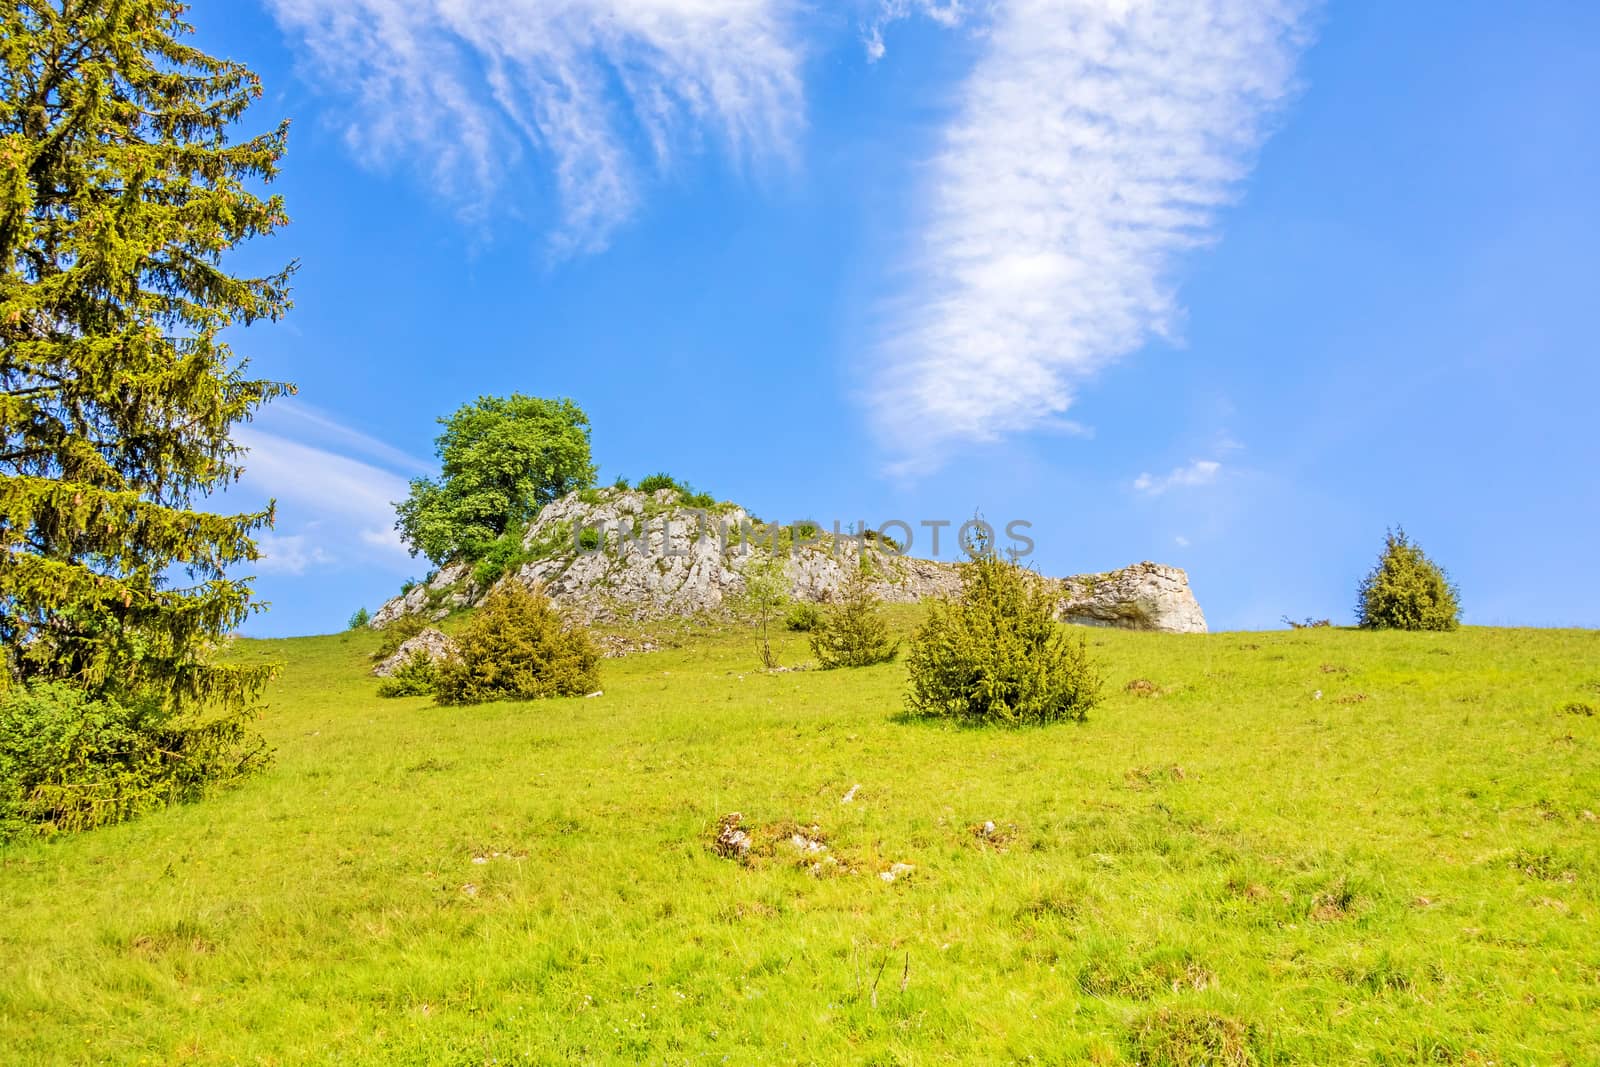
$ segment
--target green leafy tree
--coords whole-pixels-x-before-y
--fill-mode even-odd
[[[1402,527],[1387,533],[1384,550],[1374,568],[1359,584],[1357,611],[1360,626],[1369,629],[1448,631],[1458,628],[1460,614],[1459,591],[1449,580],[1444,570],[1426,556],[1419,545],[1409,539]]]
[[[238,477],[244,452],[230,439],[231,427],[292,386],[252,377],[219,335],[230,326],[277,319],[289,306],[287,282],[294,265],[264,276],[238,276],[223,267],[223,254],[288,222],[282,200],[251,191],[276,176],[288,123],[249,139],[231,139],[261,85],[244,65],[208,56],[185,41],[191,31],[176,0],[0,0],[0,640],[7,670],[31,685],[64,680],[89,693],[114,691],[172,708],[202,705],[243,709],[270,674],[270,668],[218,665],[206,653],[252,610],[250,580],[230,577],[230,568],[259,558],[252,535],[272,522],[272,508],[233,516],[195,509],[195,501]]]
[[[736,606],[753,619],[759,635],[759,649],[764,669],[772,670],[779,665],[770,643],[770,631],[774,621],[791,602],[791,590],[785,562],[774,555],[763,553],[751,557],[742,569],[743,589],[735,599]]]
[[[872,576],[863,560],[846,579],[837,598],[826,607],[818,625],[811,633],[810,641],[813,652],[824,669],[868,666],[892,660],[898,652],[899,642],[891,637],[888,626],[882,614],[882,602],[872,588]]]
[[[1057,594],[1036,574],[982,550],[962,565],[962,585],[959,598],[932,602],[926,620],[912,640],[907,657],[910,679],[907,707],[913,715],[949,718],[975,723],[1013,725],[1083,720],[1099,699],[1102,681],[1081,639],[1073,641],[1055,619]]]
[[[408,499],[397,504],[397,528],[414,556],[419,553],[440,565],[458,558],[476,559],[504,533],[529,522],[543,506],[567,493],[594,485],[596,470],[591,458],[589,418],[569,399],[553,400],[514,394],[509,397],[484,397],[439,420],[445,428],[435,443],[442,467],[440,479],[414,479]]]

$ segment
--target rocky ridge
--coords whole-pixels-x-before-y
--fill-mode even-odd
[[[640,620],[720,611],[744,589],[744,569],[752,559],[775,553],[783,559],[796,600],[827,602],[865,552],[876,571],[875,591],[887,602],[909,602],[956,593],[961,585],[957,565],[896,554],[898,547],[869,533],[866,538],[802,523],[784,527],[766,526],[741,508],[728,503],[709,509],[687,508],[673,489],[649,493],[612,489],[574,492],[544,507],[522,538],[526,561],[502,578],[540,586],[560,606],[589,622]],[[1061,591],[1060,617],[1069,623],[1180,633],[1206,632],[1205,619],[1181,569],[1146,561],[1118,571],[1056,579]],[[434,619],[479,602],[487,594],[466,563],[455,563],[383,605],[370,622],[377,629],[403,615],[423,613]]]

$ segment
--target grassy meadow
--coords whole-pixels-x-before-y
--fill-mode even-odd
[[[369,632],[236,644],[238,658],[285,663],[260,724],[278,753],[271,771],[212,799],[92,833],[0,847],[0,1063],[493,1064],[592,1063],[1600,1064],[1600,714],[1600,639],[1600,632],[1469,629],[1442,635],[1327,630],[1188,636],[1086,631],[1107,679],[1107,698],[1086,724],[1017,730],[959,729],[900,719],[903,667],[761,674],[749,633],[684,624],[663,632],[669,648],[605,662],[602,697],[444,709],[423,699],[377,700]],[[737,811],[762,844],[745,864],[710,848],[719,817]],[[784,634],[783,662],[806,659],[803,637]],[[788,839],[796,831],[827,849],[802,853]]]

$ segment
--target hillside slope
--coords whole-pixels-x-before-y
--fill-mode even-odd
[[[653,633],[665,650],[606,663],[602,698],[450,709],[374,698],[370,633],[238,644],[239,657],[287,663],[262,724],[279,755],[269,774],[211,800],[85,835],[0,850],[0,1060],[33,1063],[1085,1062],[1578,1064],[1600,1062],[1600,821],[1600,717],[1566,709],[1600,706],[1600,633],[1470,629],[1442,636],[1324,631],[1179,636],[1100,630],[1089,641],[1113,683],[1110,699],[1083,726],[985,732],[898,721],[904,668],[759,674],[748,632],[681,624]],[[711,848],[718,820],[735,811],[772,846],[743,865]],[[813,875],[819,852],[784,844],[792,833],[824,844],[838,865]],[[800,638],[784,636],[785,663],[806,657]],[[892,609],[902,631],[920,616],[915,606]]]

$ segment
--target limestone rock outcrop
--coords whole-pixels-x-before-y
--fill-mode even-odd
[[[1063,621],[1074,624],[1179,633],[1203,633],[1208,630],[1204,615],[1189,585],[1186,573],[1178,568],[1151,562],[1143,562],[1113,572],[1069,577],[1061,580],[1063,595],[1058,615]]]
[[[910,602],[957,593],[961,576],[956,564],[904,556],[880,540],[802,524],[779,528],[765,526],[743,509],[729,503],[705,510],[685,506],[673,489],[650,493],[614,489],[577,492],[548,504],[531,523],[522,542],[527,561],[503,579],[540,586],[560,607],[589,622],[685,616],[721,610],[744,589],[744,569],[754,559],[775,553],[782,559],[796,600],[828,601],[866,552],[876,571],[875,592],[887,602]],[[1062,619],[1071,623],[1179,633],[1205,632],[1205,620],[1182,569],[1143,562],[1118,571],[1060,579]],[[383,605],[370,622],[377,629],[404,615],[423,613],[434,619],[479,602],[489,590],[478,587],[467,564],[456,563]]]
[[[369,623],[372,628],[379,629],[403,615],[425,613],[432,619],[444,618],[453,610],[475,604],[483,591],[478,590],[471,580],[471,568],[466,562],[451,564],[440,569],[426,583],[418,583],[402,594],[388,601],[372,617]]]
[[[389,677],[404,663],[413,656],[425,655],[437,662],[457,656],[457,647],[454,641],[440,630],[430,627],[401,643],[394,653],[384,659],[375,666],[372,673],[379,677]]]

